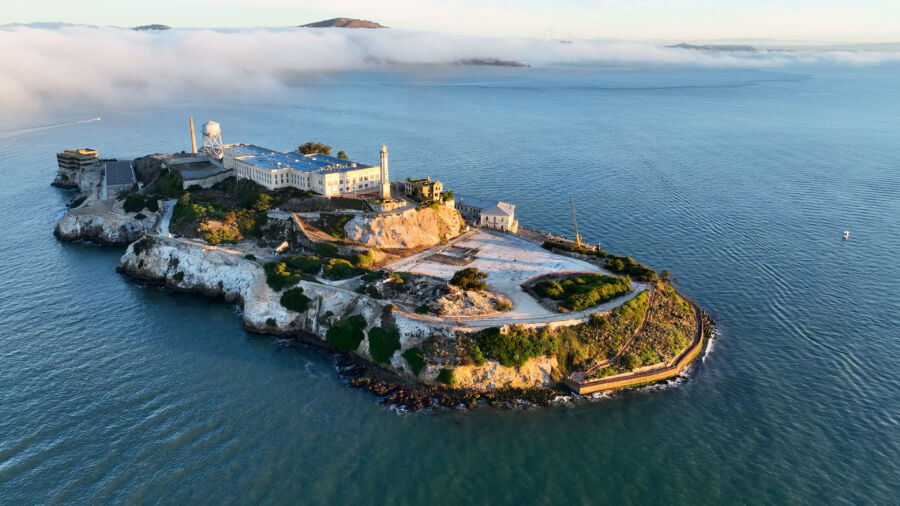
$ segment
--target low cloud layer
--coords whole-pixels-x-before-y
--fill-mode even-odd
[[[0,108],[10,113],[38,110],[75,101],[101,104],[152,103],[185,95],[186,91],[223,95],[267,93],[285,88],[286,81],[323,73],[415,64],[451,64],[464,60],[488,58],[519,61],[534,65],[586,62],[614,65],[770,68],[800,63],[874,64],[886,61],[900,61],[900,53],[831,51],[809,52],[719,53],[667,48],[644,43],[589,40],[560,41],[517,38],[477,38],[417,31],[316,29],[176,30],[161,32],[139,32],[123,29],[73,26],[56,29],[13,27],[0,29],[0,54],[6,56],[0,74]]]

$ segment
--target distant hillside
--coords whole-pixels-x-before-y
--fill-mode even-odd
[[[494,66],[517,67],[529,67],[530,65],[514,60],[503,60],[491,58],[473,58],[471,59],[466,59],[458,60],[457,63],[463,65],[479,65]]]
[[[747,45],[696,45],[684,43],[666,46],[668,48],[678,48],[705,51],[739,51],[754,52],[758,50],[755,47]]]
[[[301,27],[326,28],[327,27],[354,28],[389,28],[378,23],[371,21],[352,18],[347,18],[342,17],[301,25]]]
[[[170,26],[161,24],[151,24],[147,25],[143,25],[134,27],[133,30],[141,31],[154,30],[170,30],[171,28]]]

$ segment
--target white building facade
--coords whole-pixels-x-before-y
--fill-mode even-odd
[[[515,205],[501,201],[480,199],[475,197],[460,195],[455,195],[455,207],[465,219],[481,227],[515,233],[518,229],[518,220],[514,217]]]
[[[321,154],[304,155],[296,151],[280,152],[254,145],[242,144],[224,146],[222,163],[225,168],[234,170],[237,179],[249,179],[270,190],[286,188],[296,188],[321,194],[328,197],[344,195],[378,194],[382,191],[381,174],[387,172],[387,149],[383,146],[382,159],[383,167],[372,166]]]

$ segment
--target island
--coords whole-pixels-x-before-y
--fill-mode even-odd
[[[584,396],[663,381],[682,375],[710,339],[712,319],[696,304],[675,289],[668,271],[658,272],[628,257],[612,254],[576,235],[572,239],[520,226],[511,202],[456,194],[431,176],[390,180],[387,146],[381,146],[377,165],[352,160],[347,153],[318,142],[307,142],[286,152],[246,143],[222,144],[219,124],[211,121],[202,125],[202,146],[198,150],[191,119],[191,151],[158,153],[127,160],[101,158],[95,149],[81,148],[59,152],[56,185],[76,192],[54,231],[59,240],[87,240],[126,247],[117,269],[123,274],[176,291],[203,294],[241,305],[243,324],[250,332],[291,337],[340,354],[348,384],[371,391],[390,404],[410,410],[442,405],[475,407],[480,401],[503,405],[522,403],[545,405],[567,391]]]
[[[376,22],[353,18],[340,17],[321,21],[300,25],[301,28],[349,28],[353,29],[364,28],[373,29],[388,28]]]

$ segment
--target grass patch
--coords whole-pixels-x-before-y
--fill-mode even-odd
[[[327,330],[326,335],[327,341],[337,348],[344,350],[351,351],[356,350],[365,336],[363,330],[367,323],[362,315],[353,315],[345,320],[336,324]]]
[[[418,376],[426,364],[424,356],[418,348],[410,348],[403,352],[402,356],[409,364],[414,374]]]
[[[374,327],[368,331],[369,345],[369,351],[371,356],[376,362],[388,364],[395,351],[400,350],[400,338],[398,330],[395,328]]]
[[[415,308],[415,313],[423,315],[428,314],[429,310],[429,309],[427,304],[421,304]]]

